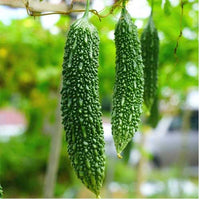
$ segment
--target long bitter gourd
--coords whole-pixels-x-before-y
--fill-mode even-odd
[[[3,190],[0,184],[0,198],[4,197],[3,196]]]
[[[154,99],[154,101],[151,108],[150,112],[150,116],[148,118],[147,122],[152,128],[156,128],[157,125],[160,119],[159,106],[159,98],[157,93]]]
[[[138,128],[138,124],[140,120],[140,116],[142,111],[143,95],[143,87],[144,83],[143,72],[143,65],[141,53],[141,47],[137,32],[137,28],[134,24],[128,12],[124,6],[121,12],[121,16],[116,26],[115,31],[116,58],[116,73],[113,98],[112,115],[111,124],[112,122],[112,132],[115,145],[119,158],[120,154],[132,138],[134,134]]]
[[[159,41],[157,29],[156,29],[153,21],[152,12],[151,14],[148,23],[141,36],[141,40],[142,54],[144,66],[144,77],[145,81],[144,86],[144,102],[147,108],[150,110],[154,101],[156,95],[157,87],[158,62],[159,46]]]
[[[66,138],[68,145],[68,153],[73,167],[78,177],[88,189],[95,193],[98,196],[103,183],[105,168],[104,141],[102,124],[98,88],[98,70],[99,40],[98,33],[95,27],[88,22],[88,14],[89,0],[87,3],[87,10],[82,18],[76,21],[71,25],[66,42],[65,49],[62,75],[63,73],[63,83],[61,93],[62,96],[61,101],[61,107],[63,123],[66,134]]]

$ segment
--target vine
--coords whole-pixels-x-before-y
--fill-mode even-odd
[[[37,16],[41,16],[57,14],[68,15],[71,13],[78,12],[85,12],[85,9],[73,9],[73,1],[75,0],[72,0],[71,4],[69,8],[70,9],[65,12],[60,11],[50,12],[41,12],[39,13],[31,10],[29,6],[29,0],[23,0],[24,5],[26,9],[28,15],[31,16],[35,17]],[[119,7],[121,7],[121,2],[122,4],[123,0],[119,0],[115,2],[111,7],[109,12],[107,13],[109,14],[103,15],[99,14],[99,12],[98,11],[94,9],[90,9],[89,12],[93,13],[95,15],[99,18],[100,21],[102,19],[100,18],[105,18],[111,14],[113,14],[114,10]],[[100,12],[102,12],[101,10]]]
[[[71,5],[70,3],[69,9],[65,12],[61,11],[47,12],[40,12],[32,11],[30,7],[29,6],[29,0],[23,0],[24,5],[26,9],[28,15],[33,17],[50,15],[57,14],[68,15],[72,13],[85,12],[85,9],[73,9],[73,6],[74,0],[72,0]],[[98,11],[94,9],[90,9],[89,12],[90,12],[97,16],[101,22],[102,17],[103,18],[105,18],[112,14],[116,8],[123,7],[124,7],[128,0],[117,0],[111,7],[109,12],[105,15],[98,14],[104,10],[104,8],[102,11],[98,12]],[[183,28],[182,27],[184,10],[184,6],[187,2],[187,0],[186,1],[180,0],[181,13],[180,18],[180,31],[177,40],[176,45],[174,49],[174,55],[176,59],[176,61],[178,61],[177,52],[179,46],[180,40],[182,36],[182,32]],[[151,16],[153,13],[153,8],[154,2],[155,1],[151,0]]]
[[[174,49],[174,55],[177,61],[178,61],[177,52],[180,40],[182,36],[182,32],[183,28],[182,29],[183,24],[182,26],[183,22],[183,18],[184,10],[184,5],[188,2],[181,0],[180,1],[181,10],[180,21],[180,30],[177,40],[176,45]]]

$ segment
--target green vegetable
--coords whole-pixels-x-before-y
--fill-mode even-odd
[[[116,73],[114,91],[113,99],[112,116],[112,132],[116,148],[119,158],[120,154],[132,138],[134,134],[138,128],[138,124],[140,120],[140,115],[142,111],[143,95],[143,87],[144,83],[143,72],[143,65],[141,53],[141,49],[140,42],[138,38],[137,29],[133,23],[129,14],[125,7],[122,8],[121,16],[116,26],[115,31],[116,58]]]
[[[159,108],[159,101],[157,93],[156,96],[155,96],[153,104],[150,111],[150,116],[148,118],[148,123],[152,128],[156,128],[157,125],[160,119]]]
[[[93,25],[89,23],[87,19],[89,3],[88,3],[86,12],[83,17],[72,24],[69,31],[65,47],[65,51],[63,65],[63,84],[61,94],[62,94],[61,103],[61,108],[64,128],[66,133],[66,138],[68,145],[68,151],[69,157],[77,175],[84,185],[98,196],[104,178],[105,166],[104,143],[99,97],[98,90],[98,71],[99,39],[97,30]]]
[[[123,152],[123,162],[126,164],[128,164],[130,157],[132,148],[134,147],[134,143],[133,140],[130,140],[130,141],[125,148]]]
[[[152,14],[151,13],[148,23],[141,36],[141,40],[142,54],[144,66],[144,80],[145,78],[144,87],[144,102],[147,108],[150,110],[156,95],[157,89],[157,79],[158,63],[159,45],[159,41],[157,29],[155,28],[152,16]]]
[[[171,4],[169,0],[165,0],[164,7],[164,13],[169,16],[171,13]]]
[[[4,197],[3,196],[3,190],[0,184],[0,198]]]

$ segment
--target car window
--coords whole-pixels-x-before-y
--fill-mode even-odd
[[[174,117],[170,125],[169,130],[169,131],[173,132],[174,131],[180,131],[182,129],[182,125],[183,115],[181,114],[178,116]],[[190,117],[190,130],[195,131],[199,132],[198,131],[198,111],[192,111]]]
[[[199,119],[198,115],[198,111],[193,111],[191,114],[190,120],[191,130],[198,131],[198,120],[199,122],[198,117]]]
[[[174,117],[170,125],[169,130],[170,131],[176,131],[181,130],[182,124],[182,118],[179,116],[175,117]]]

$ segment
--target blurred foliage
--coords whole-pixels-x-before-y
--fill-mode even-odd
[[[11,24],[7,25],[0,21],[0,33],[1,37],[0,44],[0,107],[14,107],[25,113],[29,123],[28,129],[24,135],[19,137],[14,137],[6,143],[0,141],[0,174],[1,184],[4,189],[4,197],[42,197],[42,191],[49,150],[50,141],[49,132],[45,130],[46,123],[52,125],[55,120],[55,112],[61,81],[61,71],[66,37],[66,33],[70,23],[69,17],[61,16],[55,27],[60,31],[56,34],[49,30],[43,28],[39,18],[36,19],[29,17],[19,20],[12,20]],[[159,99],[176,108],[186,97],[187,93],[198,85],[198,17],[198,6],[197,1],[188,1],[184,6],[183,29],[183,35],[180,40],[179,47],[177,52],[178,62],[174,56],[174,50],[179,32],[180,22],[180,6],[168,5],[169,1],[167,0],[163,11],[159,2],[155,0],[154,9],[154,20],[159,32],[160,40],[159,69]],[[114,30],[117,19],[117,12],[115,15],[111,15],[100,22],[96,16],[92,16],[91,20],[97,28],[100,36],[99,79],[100,95],[103,111],[107,114],[111,108],[111,103],[115,74],[115,63]],[[58,197],[78,197],[78,192],[84,190],[82,184],[78,181],[70,164],[66,152],[67,148],[63,135],[63,142],[59,166],[55,195]],[[134,182],[136,179],[136,170],[131,166],[117,160],[113,168],[113,181],[123,183],[128,185],[130,197],[134,197]],[[167,173],[155,175],[157,172],[150,174],[154,179],[160,179],[164,176],[163,180],[173,174]],[[140,37],[143,27],[147,24],[147,19],[133,19],[143,23],[142,28],[138,30]],[[170,100],[174,94],[178,99],[178,103],[174,104]],[[166,193],[159,196],[161,197],[170,196]],[[130,149],[127,149],[127,160],[129,156]]]
[[[1,98],[4,100],[0,102],[1,106],[13,104],[21,109],[26,108],[26,103],[31,104],[35,107],[45,110],[45,104],[50,90],[57,90],[60,83],[60,79],[64,44],[66,38],[54,35],[53,35],[48,31],[43,29],[40,23],[30,18],[22,20],[13,20],[11,26],[4,26],[1,21],[0,28],[1,32],[0,53],[0,61],[1,65],[0,72]]]
[[[19,137],[13,138],[7,143],[0,143],[1,149],[4,149],[0,153],[0,175],[2,184],[4,188],[4,198],[10,197],[7,191],[12,191],[12,197],[19,196],[18,191],[22,191],[27,194],[20,194],[20,196],[27,197],[29,196],[34,197],[42,193],[37,189],[42,187],[41,177],[44,173],[46,169],[46,164],[48,153],[48,148],[43,147],[48,147],[49,139],[43,135],[39,134],[34,134],[30,136],[24,135]]]
[[[0,151],[0,174],[2,186],[4,187],[4,198],[12,198],[16,197],[27,198],[35,198],[42,197],[44,177],[47,165],[49,151],[50,139],[49,135],[45,135],[40,132],[36,132],[31,134],[31,135],[27,133],[21,136],[13,137],[9,142],[1,143],[0,144],[2,151]],[[59,168],[58,173],[56,190],[55,195],[58,197],[62,195],[68,187],[75,185],[81,185],[76,177],[72,168],[69,161],[67,154],[67,150],[66,143],[63,137],[63,143],[60,158]]]

